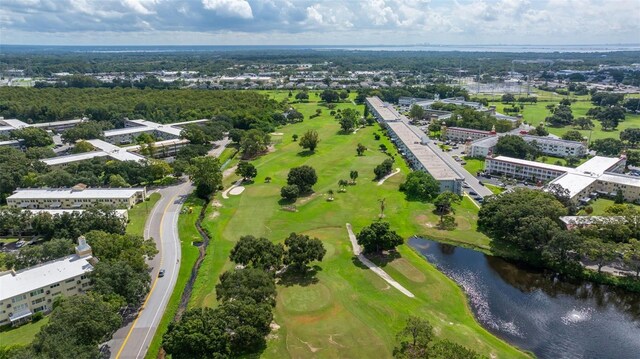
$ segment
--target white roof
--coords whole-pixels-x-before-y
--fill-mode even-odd
[[[487,137],[479,139],[473,142],[472,141],[472,146],[477,147],[475,146],[479,147],[490,148],[496,146],[498,141],[500,137],[498,136],[490,136],[492,137]]]
[[[490,160],[504,161],[504,162],[534,167],[563,172],[568,172],[574,170],[567,167],[544,163],[515,158],[504,156],[499,156]]]
[[[19,128],[29,127],[30,125],[22,121],[15,119],[4,119],[0,120],[2,122],[8,126],[13,128],[14,129],[21,129]]]
[[[73,119],[71,120],[67,120],[51,122],[33,124],[32,126],[35,127],[55,127],[74,124],[77,124],[89,121],[86,119]]]
[[[557,144],[562,144],[566,146],[571,146],[575,147],[582,146],[586,146],[582,142],[567,140],[552,137],[548,136],[543,136],[523,135],[522,137],[526,142],[530,142],[535,141],[538,143]]]
[[[78,276],[90,271],[94,268],[89,262],[90,256],[81,258],[76,255],[73,255],[31,267],[15,272],[15,275],[10,272],[6,272],[0,276],[0,301],[6,300],[21,294],[25,293]]]
[[[107,156],[107,153],[100,151],[91,151],[93,152],[88,152],[57,157],[42,159],[40,161],[50,166],[53,166],[66,163],[78,162],[79,161],[87,160],[98,157],[102,157]]]
[[[76,199],[99,198],[130,198],[134,196],[138,193],[145,190],[142,188],[89,188],[82,190],[74,191],[68,188],[58,189],[39,189],[18,189],[10,196],[6,199]]]
[[[90,140],[87,140],[88,143],[101,150],[109,156],[117,160],[122,161],[142,161],[146,159],[144,157],[130,152],[125,148],[120,147],[98,139],[94,139]]]
[[[35,215],[42,213],[48,213],[53,216],[57,215],[61,215],[65,213],[71,213],[76,212],[80,213],[85,211],[81,209],[26,209],[22,211],[30,212]],[[127,216],[127,210],[121,209],[114,210],[116,215],[123,218]]]
[[[117,136],[127,134],[133,134],[138,133],[149,132],[153,131],[153,129],[148,127],[140,126],[136,126],[138,127],[130,127],[110,130],[104,131],[104,136],[105,138]]]
[[[429,147],[420,143],[421,141],[420,137],[403,122],[391,122],[386,123],[397,136],[413,154],[428,172],[437,180],[460,179],[462,178]]]
[[[606,173],[597,178],[601,181],[609,182],[613,183],[622,184],[635,187],[640,187],[640,178],[621,174],[611,173]]]
[[[168,139],[170,140],[158,141],[152,144],[154,148],[159,148],[180,145],[189,143],[190,141],[186,139]],[[131,152],[139,151],[141,147],[141,145],[132,145],[123,148]]]
[[[575,171],[584,173],[585,172],[595,173],[598,174],[602,174],[609,169],[617,164],[624,159],[612,157],[595,156],[581,165],[576,168]]]
[[[627,220],[624,216],[561,216],[559,219],[567,225],[575,224],[580,225],[588,225],[598,223],[614,223]]]
[[[598,176],[592,176],[580,174],[572,173],[566,173],[551,182],[551,184],[557,184],[561,186],[565,189],[569,190],[569,195],[571,199],[577,194],[593,183],[598,180]]]
[[[398,113],[393,109],[392,105],[384,103],[379,97],[375,96],[373,97],[369,97],[366,99],[369,104],[375,108],[382,120],[386,122],[391,121],[398,121],[399,117]]]

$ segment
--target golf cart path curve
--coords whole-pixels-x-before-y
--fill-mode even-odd
[[[346,226],[348,233],[353,249],[354,253],[360,261],[390,285],[397,289],[408,297],[412,298],[416,297],[413,294],[390,276],[382,269],[365,257],[362,253],[361,247],[357,242],[355,234],[353,233],[351,225],[347,222]]]

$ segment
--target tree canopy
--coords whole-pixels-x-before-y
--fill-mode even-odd
[[[282,257],[284,253],[284,247],[280,244],[275,244],[266,238],[262,237],[257,238],[251,235],[241,236],[231,251],[230,255],[230,259],[236,263],[253,268],[258,268],[267,271],[276,271],[282,264]]]
[[[390,229],[390,224],[386,222],[375,222],[370,225],[365,227],[356,235],[357,243],[362,246],[365,253],[379,253],[383,251],[395,249],[398,245],[402,245],[404,241],[402,237]]]
[[[322,261],[326,252],[326,251],[321,241],[317,238],[312,238],[307,235],[292,233],[285,240],[286,251],[284,258],[284,263],[288,265],[292,268],[299,271],[305,271],[308,264],[312,261]]]
[[[437,196],[440,190],[439,182],[434,179],[431,175],[424,171],[412,171],[407,177],[404,183],[400,184],[400,191],[404,192],[407,197],[412,200],[428,201]]]
[[[296,185],[298,188],[301,194],[305,194],[311,192],[313,186],[317,181],[317,177],[316,172],[314,168],[306,165],[303,166],[292,168],[289,172],[287,179],[287,185]]]
[[[212,194],[222,183],[222,176],[219,159],[215,157],[207,156],[193,158],[186,170],[190,178],[197,187],[198,194],[202,197],[206,197]]]

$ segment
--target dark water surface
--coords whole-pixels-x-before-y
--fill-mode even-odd
[[[411,238],[408,244],[417,250],[441,271],[458,283],[465,291],[477,320],[487,329],[510,343],[534,353],[540,358],[549,358],[640,359],[640,295],[593,283],[574,284],[555,279],[553,274],[536,270],[475,251],[419,238]]]

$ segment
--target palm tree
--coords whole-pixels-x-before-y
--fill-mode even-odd
[[[380,204],[380,213],[379,217],[381,220],[384,216],[385,204],[386,198],[382,198],[384,199],[379,199],[378,201]]]
[[[334,191],[331,189],[327,191],[328,198],[326,199],[329,201],[333,201],[334,199]]]
[[[340,186],[339,192],[346,192],[346,186],[348,185],[348,181],[343,179],[342,179],[338,181],[339,188]]]

